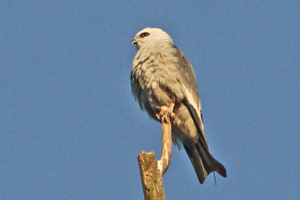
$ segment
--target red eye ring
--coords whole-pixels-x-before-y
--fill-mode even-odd
[[[144,32],[140,34],[140,38],[141,36],[142,38],[148,36],[150,34],[148,32]]]

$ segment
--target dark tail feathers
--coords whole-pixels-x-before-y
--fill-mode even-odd
[[[226,170],[223,165],[216,160],[209,151],[205,144],[201,144],[201,140],[200,140],[195,144],[188,143],[184,144],[184,147],[192,163],[199,180],[201,184],[204,182],[207,175],[214,171],[218,172],[221,176],[226,177]]]

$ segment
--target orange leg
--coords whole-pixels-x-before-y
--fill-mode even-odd
[[[167,116],[165,115],[169,115],[172,119],[173,118],[175,117],[175,113],[173,111],[175,104],[176,103],[171,103],[169,107],[165,105],[161,106],[157,106],[155,107],[156,111],[156,117],[160,120],[165,120],[163,119]]]

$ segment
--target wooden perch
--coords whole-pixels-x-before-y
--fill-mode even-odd
[[[156,160],[154,152],[147,153],[142,150],[138,156],[138,159],[142,184],[145,198],[145,200],[165,200],[162,175],[167,171],[171,160],[172,142],[172,135],[170,119],[170,113],[167,111],[161,119],[162,129],[162,154],[160,160]]]

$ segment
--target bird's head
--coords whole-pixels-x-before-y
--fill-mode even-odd
[[[152,28],[148,27],[138,32],[135,36],[131,43],[136,45],[137,49],[138,49],[144,44],[148,42],[153,42],[156,40],[160,41],[169,42],[173,44],[173,42],[171,38],[167,33],[162,30],[158,28]]]

